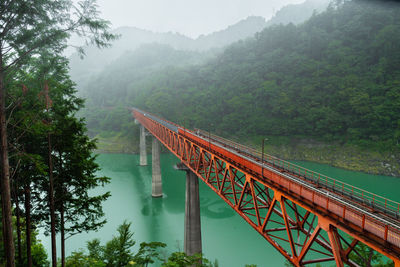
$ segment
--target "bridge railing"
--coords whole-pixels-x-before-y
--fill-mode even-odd
[[[259,162],[264,158],[264,163],[280,169],[302,178],[317,185],[318,186],[348,197],[380,211],[395,217],[396,219],[400,218],[400,203],[386,198],[373,193],[335,179],[289,162],[267,154],[262,155],[261,151],[249,147],[201,130],[196,129],[195,132],[196,133],[219,143],[230,148],[235,150],[243,155],[252,157]]]
[[[160,121],[164,121],[164,122],[168,123],[177,127],[181,127],[179,125],[173,122],[167,120],[156,115],[152,113],[143,111],[137,108],[133,108],[131,107],[128,109],[132,110],[136,110],[143,114],[150,115],[156,118]]]

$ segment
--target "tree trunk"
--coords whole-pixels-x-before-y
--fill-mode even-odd
[[[61,250],[61,267],[65,267],[65,227],[64,206],[64,198],[66,193],[66,189],[64,187],[62,177],[58,182],[59,188],[61,188],[61,195],[58,199],[60,210],[59,209],[60,215],[60,220]],[[62,154],[59,150],[58,152],[58,156],[59,154],[58,161],[58,167],[60,171],[60,173],[63,168],[62,159]]]
[[[64,267],[65,267],[65,243],[64,220],[64,207],[63,203],[61,203],[60,214],[61,217],[60,220],[61,240],[61,266]]]
[[[48,137],[48,150],[49,178],[49,203],[50,207],[51,227],[51,236],[52,258],[52,265],[53,267],[57,267],[56,241],[55,220],[55,215],[54,194],[54,189],[53,170],[53,166],[51,153],[52,153],[51,139],[51,135],[49,132]]]
[[[0,163],[1,167],[0,185],[1,189],[2,214],[3,228],[3,237],[5,252],[6,266],[11,267],[15,266],[14,252],[15,253],[13,238],[11,209],[10,178],[9,168],[8,149],[7,138],[6,117],[5,98],[4,75],[2,58],[2,54],[0,54],[0,140],[0,155],[1,159]]]
[[[31,207],[30,203],[31,199],[30,190],[30,185],[28,184],[25,188],[25,208],[26,234],[26,242],[27,264],[28,267],[32,267],[32,263],[31,244]]]
[[[22,257],[21,238],[21,230],[20,215],[20,211],[18,197],[18,189],[16,184],[15,189],[15,201],[16,211],[15,209],[16,215],[17,241],[18,259],[18,264],[21,265],[22,265]]]

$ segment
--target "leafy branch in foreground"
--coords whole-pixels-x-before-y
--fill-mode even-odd
[[[73,252],[66,260],[66,266],[71,267],[112,267],[139,266],[143,267],[156,262],[160,264],[164,267],[183,267],[187,266],[206,267],[218,267],[217,259],[213,264],[200,254],[189,256],[182,252],[174,252],[167,258],[160,257],[160,249],[166,247],[165,243],[159,242],[141,243],[135,254],[132,250],[136,243],[133,237],[133,232],[130,230],[131,224],[125,221],[117,229],[118,235],[114,237],[103,246],[98,238],[91,241],[87,242],[88,255],[83,249]]]

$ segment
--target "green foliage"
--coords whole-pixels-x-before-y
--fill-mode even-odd
[[[173,252],[169,257],[167,261],[162,264],[163,267],[184,267],[188,266],[205,267],[213,267],[213,266],[217,267],[219,263],[214,264],[210,263],[210,261],[202,256],[202,254],[197,254],[190,256],[186,255],[186,253],[182,252]]]
[[[48,134],[51,134],[53,149],[53,168],[56,209],[63,212],[65,226],[63,230],[67,237],[85,231],[95,230],[102,226],[105,222],[101,204],[109,197],[109,193],[97,195],[89,195],[89,190],[108,182],[109,178],[95,176],[100,167],[95,161],[96,157],[92,153],[96,146],[95,141],[88,138],[84,120],[75,118],[76,113],[83,105],[83,100],[75,95],[76,91],[73,83],[69,78],[66,59],[44,52],[37,58],[32,58],[26,66],[17,73],[18,81],[9,85],[10,101],[17,99],[21,102],[15,106],[10,116],[9,139],[13,145],[10,150],[11,158],[11,166],[16,169],[14,181],[21,187],[30,188],[32,196],[31,204],[38,207],[32,215],[34,221],[49,229],[48,217],[49,213],[47,195],[42,192],[48,192],[49,185],[48,180]],[[61,222],[57,220],[57,232],[62,230]],[[48,87],[48,101],[47,96],[43,89],[45,83]],[[21,89],[20,82],[25,87],[25,91]],[[47,109],[46,103],[51,102]]]
[[[160,249],[166,247],[166,244],[159,242],[141,243],[139,249],[135,254],[132,250],[136,242],[133,237],[133,232],[130,230],[131,224],[125,221],[117,228],[118,235],[115,236],[104,245],[101,245],[99,238],[87,242],[88,255],[82,250],[74,251],[66,260],[66,267],[84,266],[82,267],[91,266],[101,267],[110,266],[116,267],[135,266],[147,266],[150,264],[157,262],[162,262],[160,266],[169,267],[184,267],[188,266],[207,267],[218,267],[218,260],[212,263],[200,254],[196,254],[192,256],[188,256],[183,252],[174,252],[166,259],[160,257]],[[256,265],[248,265],[252,266]]]
[[[42,244],[37,240],[36,239],[32,245],[31,244],[32,262],[33,266],[39,267],[42,266],[44,267],[49,265],[48,256],[46,250]],[[24,258],[23,259],[24,263],[23,266],[27,266],[27,263],[26,254],[24,254]],[[25,246],[27,245],[25,244],[24,244]]]
[[[135,241],[133,239],[133,234],[130,230],[131,223],[124,222],[123,224],[119,226],[117,230],[119,234],[118,236],[112,238],[112,240],[108,241],[105,246],[104,251],[104,258],[107,263],[107,266],[116,266],[120,267],[125,266],[133,259],[133,254],[130,249],[135,245]]]
[[[134,259],[135,264],[139,265],[140,266],[148,266],[148,264],[154,263],[155,259],[160,260],[162,260],[160,256],[159,255],[158,249],[164,247],[166,247],[166,244],[161,242],[152,242],[150,243],[142,242],[139,249],[137,253],[135,254]]]
[[[132,250],[136,242],[133,238],[133,233],[130,228],[132,224],[125,221],[117,228],[118,235],[109,240],[104,246],[100,244],[100,239],[95,239],[87,243],[87,249],[89,253],[85,254],[82,250],[74,252],[66,259],[66,266],[108,266],[112,267],[139,266],[148,266],[148,264],[152,263],[156,260],[161,260],[158,250],[166,245],[160,242],[141,243],[140,247],[135,254]]]
[[[50,264],[47,259],[48,257],[46,250],[41,243],[41,241],[37,239],[38,233],[36,230],[32,230],[31,239],[32,260],[33,266],[38,267],[46,267]],[[16,266],[27,266],[27,259],[26,250],[22,249],[21,262],[19,262],[17,258]],[[4,251],[4,243],[0,241],[0,266],[5,266]],[[17,218],[13,217],[13,229],[16,229],[16,219]],[[26,246],[26,242],[23,237],[21,244],[24,249]],[[14,233],[14,243],[17,244],[17,235],[15,230]],[[24,228],[21,232],[22,237],[27,236]],[[3,234],[0,230],[0,240],[3,240]],[[2,226],[2,222],[0,219],[0,229]],[[21,224],[26,223],[22,219]]]
[[[100,240],[98,239],[93,239],[93,240],[88,242],[87,244],[87,248],[89,252],[89,258],[91,258],[100,262],[103,257],[104,251],[103,253],[103,248],[100,244]]]
[[[102,267],[106,266],[104,262],[96,260],[96,259],[89,257],[85,254],[83,250],[79,250],[81,251],[76,251],[71,253],[71,255],[66,258],[66,266],[71,267]]]
[[[69,0],[48,1],[44,0],[38,1],[29,1],[23,0],[17,1],[5,0],[0,3],[0,9],[5,12],[0,13],[0,25],[2,29],[1,35],[3,44],[0,48],[1,52],[2,74],[10,67],[15,67],[18,63],[18,68],[26,63],[26,60],[35,55],[39,55],[43,51],[47,51],[53,54],[60,54],[66,46],[66,41],[71,33],[75,33],[84,38],[88,42],[100,47],[106,47],[110,45],[110,41],[115,40],[117,36],[108,32],[109,22],[98,17],[99,13],[94,0],[83,0],[76,4]],[[83,49],[79,50],[83,53]]]
[[[357,253],[352,252],[349,257],[351,260],[360,266],[368,266],[385,267],[389,267],[394,266],[394,264],[392,260],[388,259],[384,259],[383,255],[373,250],[373,249],[362,243],[360,243],[356,246],[355,251],[356,249]]]

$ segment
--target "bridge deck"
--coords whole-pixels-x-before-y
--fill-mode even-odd
[[[262,156],[260,152],[254,149],[212,134],[199,129],[195,129],[194,133],[206,140],[210,140],[219,144],[229,149],[233,152],[267,169],[274,171],[278,171],[290,179],[299,183],[306,183],[314,190],[318,191],[347,205],[359,209],[373,217],[394,227],[400,229],[400,211],[399,213],[400,204],[364,190],[347,184],[324,175],[288,162],[267,154]],[[308,173],[313,175],[303,175],[300,170],[305,171],[302,173]],[[323,178],[327,178],[335,183],[330,183]],[[369,199],[371,195],[375,196],[373,201]],[[354,190],[364,192],[356,194]],[[351,190],[344,190],[344,188],[351,188]],[[380,200],[375,202],[375,197]]]

